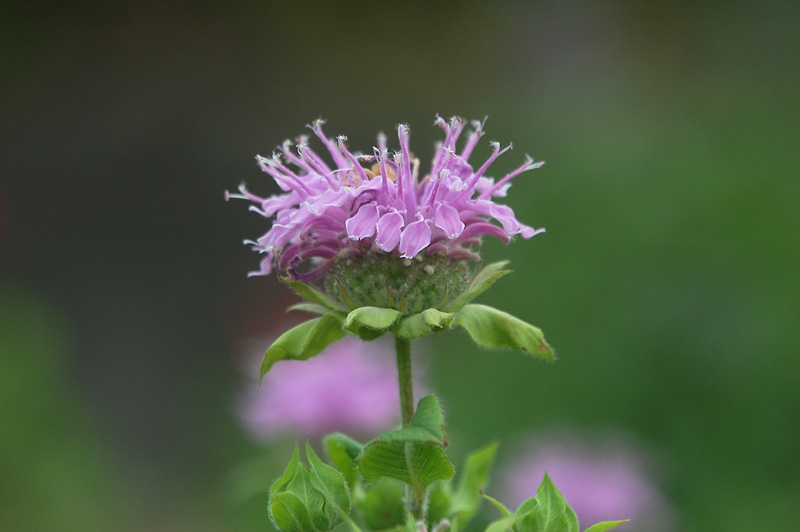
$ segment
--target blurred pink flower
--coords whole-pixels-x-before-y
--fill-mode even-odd
[[[393,346],[382,340],[368,342],[354,337],[341,340],[316,357],[306,361],[287,360],[274,367],[265,376],[260,389],[254,381],[244,392],[239,410],[239,416],[244,427],[256,440],[271,440],[287,435],[307,437],[318,437],[337,431],[353,436],[365,436],[369,438],[399,423],[399,396]]]
[[[626,441],[615,439],[590,442],[575,436],[560,436],[538,441],[533,445],[506,470],[501,483],[502,500],[514,510],[522,502],[535,494],[546,471],[578,516],[582,530],[599,521],[631,519],[623,528],[630,532],[637,530],[651,532],[672,530],[671,512],[648,470],[642,455]]]

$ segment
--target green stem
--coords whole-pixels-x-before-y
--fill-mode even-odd
[[[413,391],[413,381],[411,363],[410,340],[396,336],[396,356],[398,371],[399,394],[400,398],[400,406],[402,418],[402,423],[404,427],[408,426],[414,414]]]
[[[400,403],[403,427],[408,426],[414,414],[413,391],[413,380],[411,363],[410,340],[396,336],[396,356],[398,371],[398,376]],[[425,509],[423,501],[424,493],[419,493],[418,489],[410,490],[406,486],[406,495],[409,509],[416,520],[423,519]],[[405,443],[405,451],[407,466],[410,458],[411,443]],[[409,466],[409,471],[413,470]]]

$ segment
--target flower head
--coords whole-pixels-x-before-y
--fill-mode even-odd
[[[474,251],[483,236],[496,236],[506,243],[517,234],[527,239],[542,231],[519,222],[510,207],[495,202],[495,198],[504,197],[514,177],[543,165],[527,157],[524,164],[497,181],[485,175],[491,163],[511,148],[492,141],[493,152],[486,161],[475,165],[470,163],[471,153],[483,134],[483,123],[475,121],[459,151],[457,144],[465,127],[463,119],[453,118],[449,123],[438,116],[435,122],[445,133],[445,140],[437,146],[430,171],[421,177],[419,160],[413,157],[410,147],[408,126],[400,125],[397,132],[400,149],[390,155],[385,136],[379,135],[372,154],[350,153],[345,137],[327,138],[322,130],[323,120],[318,120],[308,126],[324,147],[325,157],[317,153],[308,145],[308,137],[300,137],[295,145],[286,140],[271,157],[256,157],[261,169],[274,178],[283,193],[265,198],[252,194],[243,184],[236,194],[226,193],[226,197],[245,199],[253,203],[250,209],[274,221],[269,231],[257,240],[245,242],[264,255],[260,269],[249,275],[267,275],[275,268],[288,279],[305,282],[315,282],[337,267],[370,264],[387,259],[410,266],[415,260],[421,277],[462,262],[479,259]],[[450,282],[455,283],[465,275],[463,269]]]

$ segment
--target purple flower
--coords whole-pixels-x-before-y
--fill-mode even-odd
[[[523,164],[498,181],[485,175],[492,162],[513,146],[502,149],[499,143],[492,142],[493,154],[475,169],[469,162],[471,153],[483,133],[483,123],[475,122],[460,150],[456,146],[466,123],[454,117],[449,123],[438,116],[435,123],[445,131],[445,140],[437,146],[430,172],[420,178],[420,160],[411,157],[408,126],[398,126],[399,151],[389,156],[386,137],[381,134],[371,156],[349,152],[343,135],[334,140],[323,135],[321,119],[309,126],[327,153],[327,160],[308,147],[308,137],[301,137],[295,146],[286,140],[271,157],[256,157],[262,170],[274,178],[283,193],[264,198],[249,192],[242,184],[237,194],[226,193],[226,198],[246,199],[253,203],[250,209],[274,221],[270,230],[256,241],[244,241],[265,256],[259,269],[249,275],[267,275],[275,268],[292,279],[309,282],[319,279],[340,259],[353,259],[369,253],[393,254],[401,259],[445,256],[457,260],[478,259],[468,248],[479,245],[481,236],[495,236],[507,243],[516,234],[528,239],[541,231],[518,222],[511,207],[495,203],[494,198],[505,196],[513,178],[526,171],[540,167],[544,163],[527,158]]]
[[[526,499],[534,495],[546,471],[578,516],[582,529],[601,521],[631,519],[624,530],[662,531],[671,530],[670,515],[663,497],[654,482],[641,455],[630,445],[623,441],[611,440],[591,444],[578,438],[564,436],[541,441],[530,448],[522,457],[508,468],[501,480],[502,500],[514,508]]]
[[[286,361],[272,369],[264,378],[260,390],[254,382],[243,395],[239,410],[240,418],[246,430],[257,440],[271,440],[288,434],[316,437],[335,431],[371,437],[376,433],[393,427],[399,420],[397,374],[391,345],[381,340],[364,342],[357,338],[345,338],[327,349],[323,355],[306,361]]]

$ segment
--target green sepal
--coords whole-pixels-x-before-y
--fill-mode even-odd
[[[454,466],[447,458],[441,448],[434,443],[393,441],[389,442],[376,440],[366,446],[358,459],[358,467],[367,483],[372,483],[384,478],[392,478],[409,485],[419,495],[423,495],[432,482],[451,479],[454,474]]]
[[[355,309],[349,312],[343,322],[343,327],[354,334],[359,334],[363,338],[366,334],[366,340],[374,339],[385,333],[402,315],[398,310],[387,308],[368,306],[364,306]]]
[[[521,350],[548,360],[555,360],[555,353],[545,340],[542,330],[507,313],[485,305],[475,304],[470,304],[463,307],[456,315],[453,324],[464,328],[475,342],[484,347],[492,349],[508,347]]]
[[[593,525],[584,532],[604,532],[621,524],[629,522],[631,520],[622,520],[618,521],[601,522]]]
[[[465,466],[459,474],[459,483],[450,507],[451,521],[457,529],[463,530],[468,522],[478,511],[481,501],[481,492],[487,485],[492,464],[499,445],[495,442],[484,447],[470,454],[467,458]]]
[[[262,361],[259,377],[260,381],[273,365],[280,360],[306,360],[315,356],[322,352],[325,348],[344,337],[346,333],[342,329],[340,320],[334,314],[328,314],[318,318],[314,318],[294,327],[280,336],[267,350]]]
[[[346,312],[348,311],[347,307],[341,303],[331,298],[310,285],[294,280],[283,280],[282,282],[296,291],[302,298],[311,303],[317,304],[333,311]]]
[[[487,265],[475,276],[465,291],[445,305],[442,310],[449,312],[456,312],[462,308],[476,297],[490,288],[495,281],[512,271],[501,269],[508,264],[508,261],[502,261]]]
[[[455,316],[453,313],[440,311],[436,309],[430,308],[418,313],[402,318],[398,325],[393,329],[393,333],[398,336],[408,339],[412,339],[420,337],[430,332],[436,332],[449,328]]]
[[[348,485],[353,486],[357,478],[357,468],[355,460],[363,449],[363,445],[341,433],[334,433],[326,436],[323,440],[327,455],[337,470],[342,473]]]
[[[428,442],[443,446],[447,446],[447,440],[444,428],[444,418],[440,403],[434,395],[429,395],[420,399],[413,417],[407,426],[385,433],[378,437],[378,441],[389,442]]]

